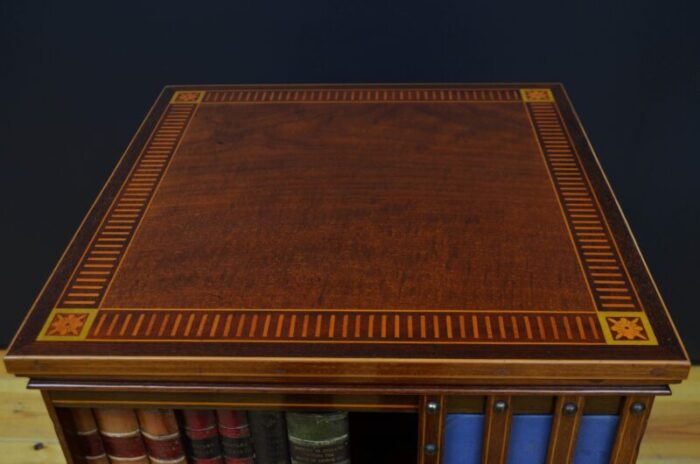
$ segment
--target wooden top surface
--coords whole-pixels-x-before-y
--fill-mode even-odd
[[[163,91],[36,301],[5,359],[11,371],[37,377],[136,377],[160,380],[198,378],[252,381],[466,383],[577,383],[596,381],[615,383],[661,383],[677,381],[687,376],[688,358],[561,85],[527,85],[220,87],[168,87]]]

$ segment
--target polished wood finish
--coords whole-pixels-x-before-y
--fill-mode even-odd
[[[61,448],[68,464],[74,464],[74,456],[79,456],[79,448],[77,443],[75,431],[77,430],[74,424],[74,417],[66,410],[57,409],[54,404],[48,392],[42,391],[42,398],[47,411],[52,423]]]
[[[466,105],[407,103],[403,104],[305,105],[200,105],[135,237],[102,303],[104,308],[122,308],[381,309],[412,310],[420,320],[420,309],[476,310],[537,308],[542,311],[590,310],[592,303],[565,228],[521,104],[476,104]],[[522,205],[538,204],[537,208],[517,208],[509,198],[521,195]],[[499,140],[503,124],[510,124],[508,141]],[[382,332],[381,315],[376,314],[375,332]],[[308,324],[312,332],[318,319],[314,311]],[[524,229],[531,229],[518,240],[502,240],[517,235]],[[338,338],[342,341],[342,320],[336,320]],[[357,328],[353,317],[347,322],[350,334]],[[480,119],[460,124],[471,112]],[[283,336],[293,326],[282,320]],[[360,328],[365,332],[370,321],[365,317]],[[426,320],[428,332],[434,331],[433,321]],[[329,316],[320,323],[327,333]],[[387,320],[388,330],[394,332],[393,320]]]
[[[38,358],[27,357],[8,359],[7,364],[14,373],[34,372],[47,377],[64,377],[76,379],[109,376],[114,379],[163,379],[213,382],[224,381],[248,382],[270,382],[332,384],[362,383],[373,384],[493,385],[501,382],[513,385],[602,385],[654,385],[676,383],[687,375],[687,366],[684,362],[636,363],[621,362],[604,364],[593,360],[567,361],[552,359],[539,359],[529,362],[486,360],[407,360],[392,358],[362,358],[340,359],[320,358],[299,360],[295,358],[266,359],[216,358],[149,358],[142,356],[111,358],[105,356],[55,357],[42,356]],[[593,380],[589,374],[594,368],[597,374]],[[138,366],[136,371],[130,369],[124,364]],[[608,375],[605,379],[597,379],[597,375]]]
[[[171,393],[194,394],[248,394],[253,393],[276,394],[370,394],[403,395],[444,394],[451,400],[460,396],[478,396],[492,393],[522,397],[568,395],[576,393],[592,397],[613,397],[621,395],[641,394],[659,396],[671,395],[671,391],[668,386],[610,386],[606,385],[596,386],[585,385],[575,386],[526,386],[522,387],[493,385],[483,386],[469,386],[455,387],[451,386],[385,385],[345,385],[281,384],[277,385],[244,383],[244,384],[163,382],[88,381],[45,379],[36,380],[32,379],[27,388],[53,391],[106,393],[121,392],[137,394],[144,393],[158,393],[166,395]]]
[[[585,402],[585,398],[581,396],[560,396],[556,401],[546,464],[568,464],[572,462],[575,449],[579,423],[584,411]],[[567,410],[572,404],[576,408],[576,411]],[[611,413],[616,414],[617,410]]]
[[[29,464],[65,464],[66,460],[61,451],[53,424],[47,413],[39,390],[26,390],[26,379],[15,377],[6,373],[0,363],[0,446],[0,454],[9,462],[21,462]],[[700,415],[700,368],[693,367],[688,381],[674,387],[673,397],[667,396],[657,398],[654,405],[654,412],[650,419],[638,458],[638,464],[686,464],[700,461],[700,424],[696,420]],[[32,449],[33,445],[39,442],[44,446],[37,450]]]
[[[417,452],[418,458],[418,464],[441,464],[444,433],[444,427],[446,411],[446,399],[444,395],[425,395],[420,398],[419,411],[419,415],[418,448]]]
[[[641,396],[637,395],[627,397],[620,413],[620,420],[610,462],[612,464],[633,464],[637,461],[640,445],[650,416],[651,410],[654,400],[654,396]],[[640,413],[633,409],[638,405],[642,405],[644,409]]]
[[[4,358],[11,372],[32,377],[32,387],[42,389],[60,430],[72,428],[61,412],[70,407],[167,408],[335,409],[419,414],[418,459],[422,464],[440,464],[446,410],[485,411],[483,463],[506,463],[511,416],[517,411],[555,414],[548,462],[570,461],[582,407],[571,418],[561,412],[568,401],[600,411],[629,410],[640,398],[651,406],[651,398],[688,376],[688,357],[611,190],[561,84],[497,85],[206,86],[164,89],[43,288]],[[633,462],[650,408],[637,414],[623,414],[613,457],[615,463]]]
[[[510,433],[510,424],[512,416],[511,396],[495,395],[487,398],[485,411],[484,434],[481,460],[482,464],[504,464],[506,463]],[[497,407],[502,404],[506,404],[504,409]]]
[[[60,407],[103,406],[117,406],[133,408],[184,408],[188,407],[250,409],[329,410],[401,412],[417,412],[419,408],[417,396],[391,396],[378,394],[370,395],[319,395],[305,394],[301,395],[265,394],[176,394],[164,395],[156,392],[139,394],[120,392],[114,392],[109,394],[84,392],[52,392],[53,403]]]
[[[682,381],[690,364],[610,189],[561,85],[522,85],[324,86],[254,86],[166,87],[69,246],[14,341],[5,361],[13,372],[32,376],[195,380],[249,382],[407,384],[582,384],[588,382],[619,384],[661,384]]]

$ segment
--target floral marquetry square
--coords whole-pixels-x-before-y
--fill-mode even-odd
[[[520,89],[523,101],[528,102],[553,102],[554,100],[553,96],[550,89]]]
[[[96,315],[97,310],[75,309],[54,309],[45,324],[40,335],[36,340],[45,341],[67,341],[84,340]]]
[[[204,91],[176,91],[171,99],[171,103],[200,103],[204,95]]]
[[[644,313],[638,312],[602,312],[598,314],[605,338],[607,344],[632,345],[656,345],[658,344],[647,317]]]

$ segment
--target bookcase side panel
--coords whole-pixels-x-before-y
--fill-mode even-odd
[[[511,396],[489,396],[486,403],[486,411],[483,447],[481,460],[482,464],[505,464],[507,458],[511,419],[512,419]]]
[[[585,398],[580,396],[560,396],[556,401],[548,452],[546,464],[567,464],[572,462],[581,417],[584,410]]]
[[[67,464],[79,464],[74,457],[78,455],[78,442],[73,438],[73,434],[66,433],[70,430],[75,431],[75,426],[71,416],[66,410],[58,409],[53,405],[50,392],[45,391],[41,391],[42,397],[46,406],[49,416],[51,419],[64,456],[66,460]]]
[[[611,464],[635,464],[641,443],[650,415],[654,399],[654,396],[629,396],[625,398],[620,415],[620,420],[610,461]]]
[[[419,417],[418,463],[421,464],[440,464],[442,461],[442,455],[446,407],[446,399],[444,395],[423,395],[420,400]]]

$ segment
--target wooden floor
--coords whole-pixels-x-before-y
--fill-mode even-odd
[[[25,390],[27,380],[6,374],[4,367],[0,362],[0,462],[16,464],[57,463],[65,463],[56,437],[40,396],[38,392]],[[656,400],[646,436],[640,453],[639,464],[700,464],[700,366],[693,368],[689,380],[673,389],[675,394],[671,397],[661,397]]]

